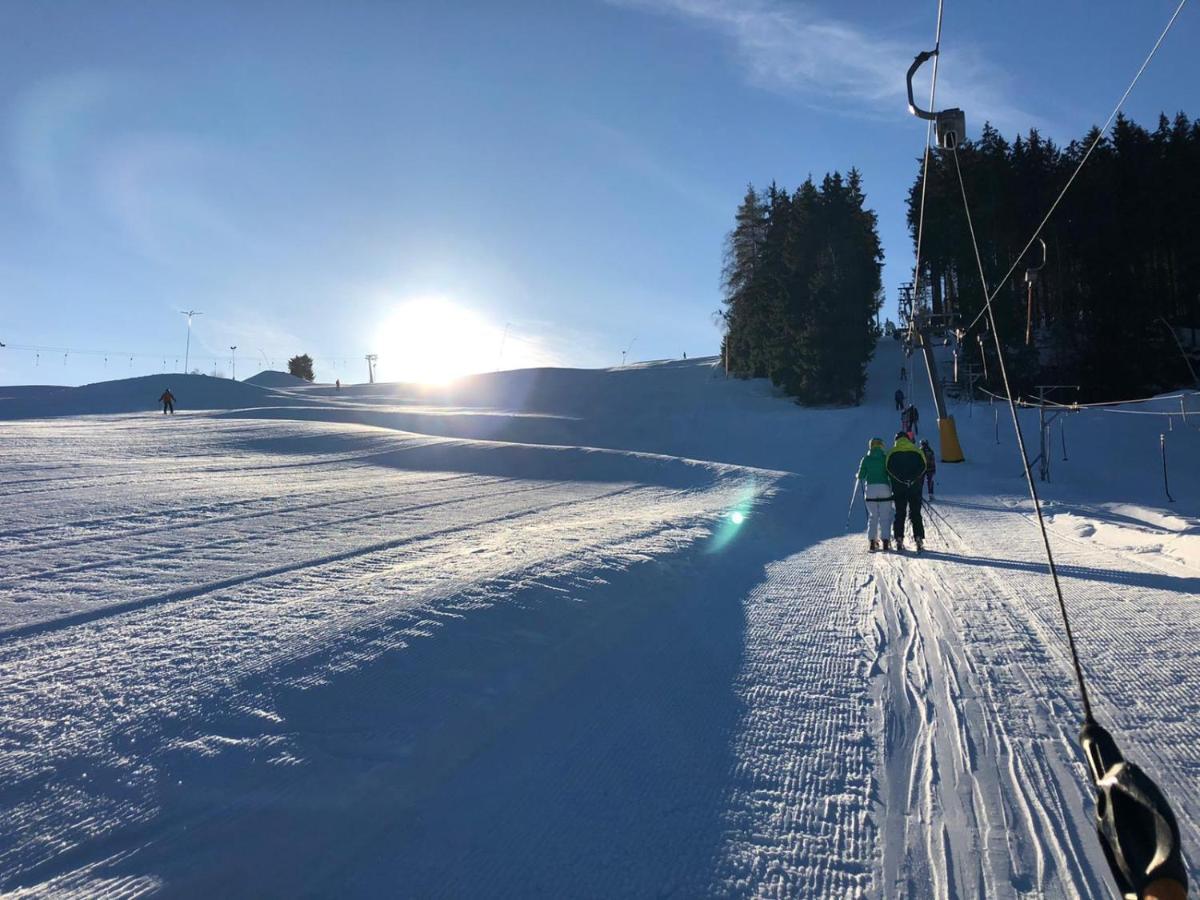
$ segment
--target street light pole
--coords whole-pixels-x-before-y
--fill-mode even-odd
[[[237,345],[230,345],[231,353],[231,378],[236,381],[236,353]]]
[[[186,311],[180,310],[180,313],[187,316],[188,331],[187,336],[187,340],[185,348],[185,361],[184,374],[187,373],[190,350],[190,339],[192,324],[192,317],[204,314],[194,310],[188,310]]]

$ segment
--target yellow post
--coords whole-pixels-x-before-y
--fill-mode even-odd
[[[951,415],[938,420],[940,443],[940,451],[941,461],[945,463],[958,463],[964,461],[964,457],[957,434],[955,422]]]

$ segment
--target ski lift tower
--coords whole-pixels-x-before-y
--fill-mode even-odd
[[[938,373],[937,362],[933,350],[933,333],[939,324],[947,324],[943,320],[949,320],[950,314],[935,315],[919,306],[914,314],[912,331],[925,362],[938,422],[941,461],[949,463],[964,462],[964,456],[958,438],[954,418],[948,412],[944,396],[942,381]]]
[[[919,292],[914,292],[912,320],[910,331],[912,339],[921,349],[925,362],[938,420],[941,461],[954,464],[964,460],[953,417],[948,414],[931,342],[931,333],[935,326],[949,327],[952,321],[944,315],[934,316],[923,303]],[[916,56],[906,75],[906,81],[909,112],[918,118],[931,122],[937,150],[954,152],[965,135],[965,114],[961,109],[953,108],[940,111],[926,110],[917,105],[913,91],[913,76],[924,63],[938,54],[937,48],[931,51],[923,51]],[[914,277],[919,281],[920,273],[916,272]]]
[[[364,357],[368,363],[369,373],[369,384],[375,384],[375,364],[378,358],[377,354],[368,354]]]
[[[899,323],[904,329],[908,329],[911,325],[911,320],[914,303],[914,287],[912,283],[907,283],[900,286],[899,290],[898,305],[898,315]]]

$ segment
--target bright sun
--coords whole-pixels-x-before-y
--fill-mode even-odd
[[[380,358],[381,380],[443,384],[466,374],[496,369],[502,359],[511,366],[510,353],[505,351],[505,332],[473,312],[443,298],[422,298],[403,302],[384,323],[372,340]]]

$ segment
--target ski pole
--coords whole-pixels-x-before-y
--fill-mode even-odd
[[[845,530],[849,532],[850,520],[855,501],[857,497],[859,481],[858,477],[856,474],[852,487],[852,492],[847,514]]]

